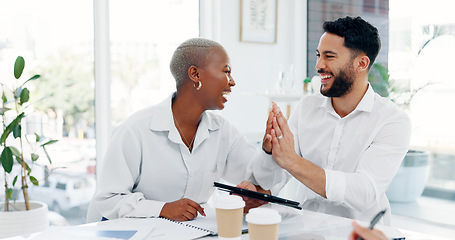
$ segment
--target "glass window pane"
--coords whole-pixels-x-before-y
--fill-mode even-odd
[[[314,0],[308,0],[307,45],[307,76],[312,77],[317,75],[315,68],[316,62],[316,51],[320,38],[323,33],[322,25],[326,21],[332,21],[344,16],[360,16],[378,28],[382,43],[382,48],[376,60],[376,63],[386,64],[388,60],[388,42],[389,34],[388,13],[387,2],[381,1],[381,5],[377,5],[375,0],[366,0],[349,2],[337,0],[328,0],[324,1]]]
[[[411,146],[427,150],[431,155],[430,171],[427,186],[431,191],[425,191],[428,195],[439,197],[449,194],[454,201],[453,194],[455,190],[455,178],[453,173],[455,168],[455,114],[443,105],[455,101],[455,79],[451,74],[447,74],[441,69],[452,69],[452,56],[455,52],[455,19],[451,17],[455,2],[448,0],[436,0],[431,2],[423,1],[401,0],[397,1],[390,1],[390,39],[389,60],[390,80],[403,88],[402,92],[398,94],[399,99],[407,108],[413,123]],[[406,13],[401,9],[412,6]]]
[[[60,199],[54,189],[65,189],[66,179],[59,183],[52,182],[51,178],[64,171],[66,175],[87,174],[88,167],[94,164],[95,159],[94,112],[94,52],[93,1],[87,0],[68,1],[50,0],[28,0],[12,1],[0,0],[0,81],[14,81],[13,68],[15,59],[19,55],[23,56],[25,60],[24,78],[28,79],[35,74],[41,74],[40,78],[29,83],[31,105],[27,109],[27,115],[26,120],[23,124],[23,132],[32,144],[24,143],[26,152],[36,148],[40,157],[34,167],[32,173],[40,182],[40,187],[29,186],[30,199],[46,202],[52,210],[58,211],[67,219],[70,224],[78,224],[85,223],[86,209],[93,193],[87,193],[81,200],[69,202],[63,198],[73,198],[72,194]],[[45,152],[34,141],[34,133],[49,138],[59,140],[56,144],[48,145],[46,149],[52,160],[52,164],[47,161]],[[94,178],[92,174],[86,178]],[[0,194],[3,196],[3,188]]]
[[[109,1],[110,7],[111,64],[111,94],[112,122],[114,127],[132,113],[138,110],[157,103],[161,101],[175,90],[175,82],[169,70],[169,64],[172,54],[177,46],[186,39],[199,36],[199,0],[174,0],[170,1],[152,0],[135,0],[131,1],[119,0]]]
[[[61,182],[57,183],[56,188],[56,189],[65,190],[66,188],[66,184],[64,183],[59,183]]]

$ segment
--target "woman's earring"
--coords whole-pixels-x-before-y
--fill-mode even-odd
[[[198,81],[198,85],[197,88],[195,84],[192,85],[194,86],[196,90],[200,90],[202,86],[202,85],[201,81]]]

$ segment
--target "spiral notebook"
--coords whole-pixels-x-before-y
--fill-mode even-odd
[[[204,236],[215,235],[216,233],[215,231],[200,227],[192,225],[186,222],[179,222],[164,218],[150,218],[149,220],[154,227],[154,231],[152,232],[152,236],[146,239],[178,239],[185,240],[196,239]]]
[[[194,239],[205,236],[217,236],[217,230],[216,213],[214,208],[203,206],[205,210],[206,217],[200,215],[194,219],[189,221],[179,222],[164,218],[153,218],[156,223],[156,228],[166,232],[166,236],[170,239]],[[242,229],[247,230],[247,223],[244,221]]]
[[[168,226],[170,231],[171,230],[182,234],[186,236],[194,236],[199,237],[208,235],[217,236],[216,218],[212,220],[214,220],[214,226],[211,226],[211,222],[206,218],[200,216],[193,220],[184,222],[176,221],[165,218],[157,218],[160,220],[173,224]],[[167,223],[162,225],[164,227]]]

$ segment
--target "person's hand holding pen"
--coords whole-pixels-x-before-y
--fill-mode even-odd
[[[357,222],[353,221],[353,230],[349,237],[349,240],[384,240],[388,239],[381,231],[374,229],[373,229],[377,222],[379,221],[386,211],[386,209],[381,211],[372,219],[372,220],[369,227],[367,228],[360,226]]]
[[[370,229],[360,226],[357,222],[353,221],[352,223],[353,227],[353,230],[349,236],[349,240],[355,240],[359,238],[360,237],[364,239],[365,240],[389,240],[384,234],[384,233],[379,230],[375,229]]]
[[[197,217],[198,213],[202,215],[202,216],[206,216],[203,208],[197,203],[187,198],[185,198],[172,202],[166,203],[163,207],[160,213],[160,217],[162,217],[177,221],[186,221],[191,220]]]

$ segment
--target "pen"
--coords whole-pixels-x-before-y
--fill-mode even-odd
[[[372,229],[385,213],[386,211],[386,209],[385,209],[381,211],[372,219],[372,220],[368,228],[371,229]],[[358,240],[363,240],[363,238],[359,236],[357,239]]]

